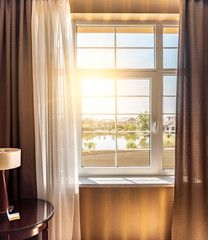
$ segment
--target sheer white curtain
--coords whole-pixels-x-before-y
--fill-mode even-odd
[[[76,120],[74,95],[73,60],[72,30],[71,28],[70,9],[68,1],[60,0],[49,0],[45,1],[41,0],[34,0],[32,7],[32,49],[33,71],[34,107],[35,131],[36,163],[38,197],[49,201],[53,203],[55,207],[55,214],[52,220],[52,225],[50,229],[51,234],[50,239],[55,240],[68,240],[73,239],[77,240],[81,239],[80,234],[78,187],[77,155],[76,150]]]

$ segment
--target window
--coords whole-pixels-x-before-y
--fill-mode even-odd
[[[159,174],[172,174],[174,169],[175,124],[177,51],[178,43],[178,26],[168,26],[159,24],[149,25],[94,25],[76,24],[76,70],[79,93],[78,97],[79,107],[81,144],[80,149],[81,154],[80,173],[85,175]]]
[[[176,94],[177,76],[165,75],[163,77],[163,128],[164,126],[163,135],[163,169],[174,169],[175,167],[175,129],[176,119],[175,115],[176,107]]]

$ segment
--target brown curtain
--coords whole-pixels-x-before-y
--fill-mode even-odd
[[[18,169],[7,171],[8,177],[8,182],[7,186],[8,190],[9,198],[30,197],[36,197],[36,185],[35,162],[34,139],[33,99],[32,80],[32,67],[31,44],[31,24],[32,0],[0,0],[0,147],[18,147],[22,149],[22,166]]]
[[[207,1],[200,0],[196,1],[192,0],[182,0],[181,2],[179,55],[178,78],[177,115],[176,146],[175,192],[174,203],[173,220],[172,227],[172,240],[208,240],[208,6]]]

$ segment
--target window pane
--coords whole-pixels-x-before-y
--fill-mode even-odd
[[[114,49],[77,49],[77,68],[81,68],[88,69],[86,68],[93,69],[111,69],[115,67],[114,57],[115,53]]]
[[[82,118],[82,130],[85,131],[115,131],[115,116],[107,115],[108,116],[104,115],[83,115]]]
[[[117,55],[116,59],[117,63],[117,68],[122,69],[149,69],[154,68],[154,49],[117,49]]]
[[[118,146],[117,159],[118,166],[149,166],[150,164],[150,159],[149,138],[149,134],[135,133],[119,133],[117,142]]]
[[[154,47],[154,28],[152,27],[117,27],[116,30],[116,46],[119,47]]]
[[[178,47],[179,30],[179,28],[177,27],[164,27],[163,30],[163,47]]]
[[[163,100],[163,113],[175,113],[176,111],[176,97],[164,97]]]
[[[142,167],[146,167],[150,166],[150,150],[148,149],[140,149],[136,150],[119,150],[117,153],[117,165],[121,167],[125,167],[135,166]]]
[[[175,167],[175,129],[176,119],[175,115],[164,115],[163,118],[163,169],[174,169]]]
[[[165,148],[169,147],[174,148],[175,146],[175,134],[174,132],[170,132],[168,133],[163,133],[163,147]]]
[[[174,133],[176,129],[176,119],[175,115],[163,115],[163,132],[170,132]]]
[[[117,112],[122,114],[123,113],[127,113],[125,114],[132,113],[149,113],[149,98],[147,97],[118,97],[117,100]]]
[[[172,69],[176,69],[177,67],[178,50],[179,49],[163,49],[163,68]]]
[[[115,150],[115,134],[107,133],[82,133],[82,149],[85,150]]]
[[[87,114],[108,113],[110,114],[115,113],[115,98],[111,97],[82,97],[82,112],[83,114]]]
[[[177,78],[177,76],[164,76],[163,79],[163,95],[176,95]]]
[[[142,114],[138,115],[118,115],[117,118],[117,130],[120,131],[150,131],[150,115],[146,114]]]
[[[77,30],[77,47],[114,47],[115,42],[114,27],[78,27]]]
[[[115,151],[113,150],[83,150],[82,155],[82,166],[87,167],[114,167],[115,165]]]
[[[175,169],[175,148],[170,147],[168,148],[164,148],[163,151],[163,169]]]
[[[121,79],[117,80],[117,95],[130,95],[128,96],[135,95],[145,95],[149,96],[149,81],[148,79],[140,80],[125,79]]]
[[[140,148],[144,149],[149,148],[149,133],[130,133],[126,132],[128,133],[118,133],[117,143],[117,147],[119,150],[134,149],[140,149]]]
[[[114,79],[83,79],[82,82],[82,95],[85,96],[114,96],[115,94],[115,83]]]

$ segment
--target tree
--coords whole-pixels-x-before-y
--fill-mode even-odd
[[[94,130],[93,127],[88,124],[82,124],[82,130],[85,131],[93,131]]]
[[[165,135],[164,133],[163,140],[163,146],[168,147],[174,147],[175,145],[175,135],[174,135],[170,133],[166,133]]]
[[[149,142],[148,144],[147,139],[148,138],[144,137],[140,140],[139,145],[141,148],[145,148],[149,147]]]
[[[125,122],[124,131],[128,131],[129,129],[129,125],[130,124],[126,123]]]
[[[117,127],[118,130],[120,131],[124,130],[124,126],[122,124],[118,124]]]
[[[143,115],[139,115],[138,118],[137,123],[138,127],[137,130],[140,131],[148,131],[149,129],[149,124],[150,116],[147,114],[141,114]]]
[[[95,143],[91,141],[92,142],[85,142],[84,145],[89,149],[95,149],[96,145]]]
[[[94,137],[96,137],[96,134],[94,133],[82,133],[82,139],[87,141],[92,140],[93,140]]]
[[[128,129],[130,131],[136,131],[136,125],[132,122],[131,122]]]
[[[120,138],[124,137],[126,141],[132,140],[133,141],[137,141],[135,140],[139,139],[138,134],[132,133],[119,133],[118,131],[117,135],[119,139]]]
[[[131,140],[127,142],[129,143],[126,144],[126,148],[129,149],[136,149],[137,147],[137,146],[134,141]]]

